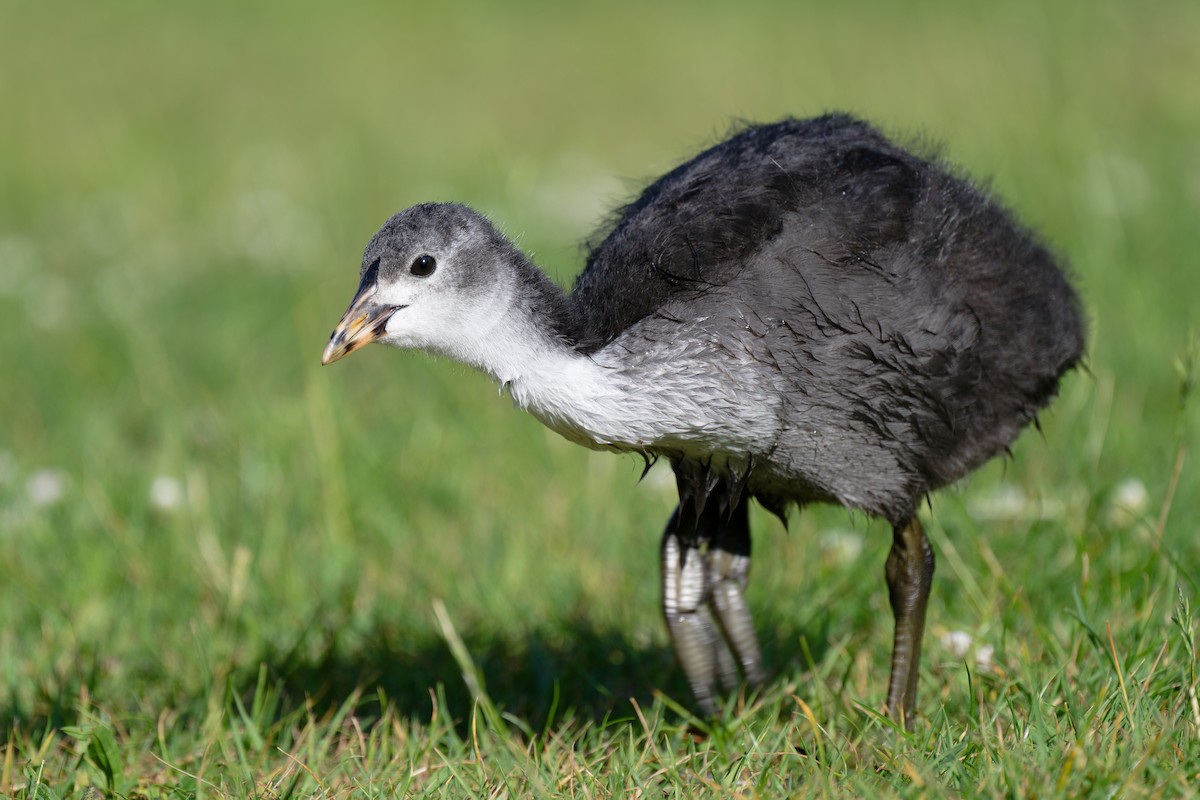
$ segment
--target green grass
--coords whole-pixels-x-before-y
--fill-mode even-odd
[[[1200,411],[1187,390],[1195,380],[1200,289],[1200,7],[1193,2],[964,5],[940,2],[811,4],[518,4],[452,3],[417,11],[381,1],[337,9],[316,3],[25,3],[0,1],[0,630],[0,794],[21,798],[90,797],[521,796],[1190,796],[1200,780],[1196,595],[1200,584]],[[361,246],[389,213],[418,200],[460,199],[487,211],[565,283],[579,267],[578,245],[608,208],[742,118],[769,119],[831,108],[855,110],[900,133],[944,140],[951,158],[992,185],[1071,260],[1092,321],[1090,362],[1008,460],[935,497],[925,519],[938,556],[916,732],[904,736],[879,718],[891,638],[882,566],[889,540],[883,526],[834,508],[807,509],[785,530],[763,513],[755,516],[757,560],[750,593],[773,678],[760,695],[732,699],[719,725],[691,719],[687,685],[671,657],[658,611],[656,547],[672,498],[661,472],[638,484],[641,462],[576,449],[514,411],[485,379],[453,364],[373,348],[327,370],[317,366],[322,345],[353,291]],[[950,647],[952,631],[971,637],[964,654]]]

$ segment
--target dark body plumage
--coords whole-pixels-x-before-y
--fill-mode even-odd
[[[767,503],[829,499],[899,522],[910,518],[923,494],[954,481],[1001,451],[1054,395],[1060,376],[1079,361],[1084,344],[1082,317],[1075,294],[1049,252],[987,195],[940,166],[893,145],[868,124],[840,114],[750,128],[670,172],[619,213],[609,235],[593,250],[572,294],[580,317],[578,348],[595,351],[636,324],[645,338],[671,337],[679,319],[707,316],[753,332],[760,340],[754,355],[782,375],[788,388],[783,413],[820,438],[812,447],[807,486],[765,488]]]
[[[1060,379],[1083,355],[1084,323],[1077,297],[1051,254],[1000,205],[940,163],[899,148],[866,123],[841,114],[748,128],[663,176],[617,214],[570,294],[565,294],[485,219],[463,205],[418,205],[392,217],[365,248],[359,291],[324,352],[326,364],[372,340],[442,353],[483,369],[509,388],[516,403],[580,444],[670,459],[681,498],[662,538],[663,609],[677,653],[702,709],[715,711],[715,684],[761,683],[764,673],[744,593],[750,565],[749,497],[782,515],[788,505],[828,500],[890,520],[895,536],[885,571],[896,624],[887,710],[911,725],[924,620],[935,558],[915,513],[922,497],[1003,452],[1055,393]]]

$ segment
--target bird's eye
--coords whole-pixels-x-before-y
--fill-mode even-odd
[[[436,270],[437,264],[436,260],[427,253],[416,258],[409,269],[412,275],[420,277],[427,277],[432,274]]]

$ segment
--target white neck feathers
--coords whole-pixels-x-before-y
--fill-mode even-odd
[[[631,441],[636,435],[630,428],[629,386],[623,384],[615,370],[602,366],[538,325],[519,304],[514,304],[476,340],[473,354],[459,353],[456,357],[484,371],[509,391],[516,405],[532,413],[548,426],[571,440],[590,446],[639,446],[648,443]]]

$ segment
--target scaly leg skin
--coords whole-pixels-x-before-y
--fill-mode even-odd
[[[756,688],[761,686],[764,680],[761,654],[750,611],[745,601],[744,592],[748,582],[750,562],[750,537],[746,502],[742,502],[733,511],[712,539],[707,555],[708,565],[709,602],[729,648],[736,657],[746,682]],[[736,688],[737,676],[735,672],[728,680],[723,677],[722,684],[727,689]]]
[[[915,711],[921,649],[927,604],[934,571],[934,554],[918,519],[914,516],[904,527],[894,526],[894,542],[885,566],[890,600],[895,619],[895,636],[886,712],[910,731]]]
[[[676,524],[681,515],[678,509],[668,526],[663,539],[661,556],[663,611],[676,654],[685,672],[697,703],[705,716],[714,716],[716,711],[714,692],[717,677],[719,658],[716,651],[723,643],[705,607],[706,591],[706,564],[698,542],[681,537]]]
[[[749,683],[760,686],[763,679],[761,658],[752,620],[743,595],[749,572],[749,533],[745,505],[739,506],[727,520],[722,520],[715,498],[697,515],[689,502],[681,502],[665,531],[662,548],[663,610],[673,644],[699,706],[706,716],[716,715],[715,688],[718,678],[722,686],[730,690],[739,684],[738,665]]]

